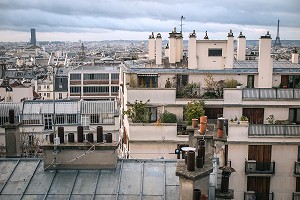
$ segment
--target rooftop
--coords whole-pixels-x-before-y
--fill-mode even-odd
[[[124,62],[125,67],[127,72],[136,73],[186,73],[188,74],[192,73],[197,74],[203,73],[222,74],[231,74],[254,73],[258,73],[258,61],[234,61],[232,69],[214,70],[195,69],[179,68],[146,68],[145,65],[150,63],[146,60],[140,60],[138,61],[128,61]],[[283,73],[281,72],[288,73],[299,73],[300,68],[300,64],[294,64],[290,62],[286,61],[273,61],[273,73]]]
[[[80,66],[76,68],[73,69],[73,72],[82,71],[100,70],[103,71],[119,71],[119,66],[112,66],[106,65],[108,66]],[[72,72],[71,70],[70,72]]]
[[[0,159],[0,199],[4,200],[13,199],[54,199],[58,200],[63,199],[103,199],[107,200],[112,199],[128,199],[132,200],[139,199],[159,200],[164,199],[179,199],[179,179],[175,175],[176,165],[176,161],[164,160],[118,160],[117,167],[115,170],[48,170],[44,171],[43,166],[43,161],[39,159]]]

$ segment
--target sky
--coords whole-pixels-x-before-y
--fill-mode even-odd
[[[280,19],[280,36],[281,40],[297,39],[300,40],[300,0],[190,0],[0,0],[0,41],[6,42],[25,41],[30,41],[30,28],[36,28],[37,41],[90,41],[113,40],[146,40],[151,32],[162,34],[163,39],[167,39],[168,33],[172,31],[175,26],[180,31],[180,18],[184,15],[183,26],[183,31],[184,39],[188,39],[189,33],[196,29],[197,39],[203,39],[206,30],[210,39],[226,39],[227,34],[231,28],[236,37],[241,30],[247,39],[257,39],[269,30],[274,40],[276,38],[277,20]]]

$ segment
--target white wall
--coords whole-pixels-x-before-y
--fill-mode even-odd
[[[136,100],[145,102],[146,101],[149,99],[150,99],[150,104],[173,104],[175,103],[176,95],[176,89],[174,88],[127,88],[127,101],[132,103]]]
[[[208,40],[198,40],[197,43],[197,57],[198,69],[216,70],[220,69],[218,70],[224,69],[225,63],[225,58],[227,54],[227,41],[225,40],[216,40],[212,41]],[[222,48],[222,56],[218,57],[214,56],[208,56],[208,49],[211,48]]]
[[[240,200],[244,199],[244,192],[247,191],[247,177],[245,174],[245,158],[247,161],[248,157],[248,147],[247,145],[235,144],[229,144],[228,147],[228,160],[231,161],[231,166],[237,171],[233,173],[232,173],[230,178],[229,181],[229,189],[234,189],[234,196],[236,200]]]

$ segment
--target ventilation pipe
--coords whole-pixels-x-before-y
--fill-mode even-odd
[[[197,47],[196,42],[197,40],[195,31],[194,29],[192,33],[190,33],[189,38],[189,42],[188,46],[189,50],[188,55],[188,68],[191,69],[197,69]]]
[[[292,58],[291,62],[294,64],[298,64],[299,62],[299,54],[296,47],[292,50]]]
[[[58,128],[58,136],[60,139],[60,144],[63,144],[64,142],[64,127],[60,126]]]
[[[106,136],[106,143],[112,143],[112,133],[107,133]]]
[[[187,170],[190,171],[194,171],[195,169],[195,152],[193,151],[188,151],[187,154]]]
[[[148,42],[148,50],[149,60],[154,60],[155,58],[155,41],[154,34],[153,31],[151,35],[149,35]]]
[[[69,133],[68,136],[68,142],[70,143],[74,143],[74,133]]]
[[[246,38],[242,33],[241,31],[240,33],[237,40],[238,41],[237,50],[237,60],[239,61],[243,61],[245,60],[246,50]]]
[[[97,143],[103,142],[103,127],[101,126],[97,126]]]
[[[162,63],[162,38],[160,33],[158,33],[156,39],[156,65],[161,65]]]
[[[91,143],[93,143],[94,142],[93,133],[88,133],[87,136],[87,141]]]
[[[83,141],[83,126],[78,126],[77,129],[77,141],[80,143],[84,142]]]

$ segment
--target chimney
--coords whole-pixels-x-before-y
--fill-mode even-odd
[[[148,51],[149,56],[149,60],[154,60],[155,58],[155,41],[154,34],[153,31],[151,35],[150,36],[149,34],[148,45],[149,51],[148,49],[149,53]]]
[[[158,33],[156,39],[156,65],[161,65],[162,63],[162,38],[160,33]]]
[[[169,63],[174,64],[175,64],[176,60],[176,28],[174,28],[174,30],[170,33],[169,34]]]
[[[183,58],[183,40],[182,33],[177,33],[176,38],[176,62],[181,62],[181,61]]]
[[[207,34],[207,31],[205,31],[204,41],[205,40],[209,40],[209,38]]]
[[[10,110],[9,111],[9,122],[6,123],[1,127],[5,128],[5,137],[6,153],[6,157],[9,158],[19,157],[21,156],[20,143],[20,138],[19,127],[20,123],[16,122],[15,121],[15,117],[14,110],[12,109]]]
[[[232,32],[232,30],[230,30],[230,33],[229,31],[227,38],[228,36],[227,43],[227,50],[226,61],[225,68],[233,68],[234,52],[234,36]]]
[[[165,48],[165,57],[169,57],[169,47],[168,42]]]
[[[272,39],[271,36],[268,31],[266,35],[261,37],[259,40],[259,52],[258,71],[258,88],[272,88],[272,84],[273,66],[273,62],[271,56],[271,43]]]
[[[299,62],[299,54],[296,47],[292,50],[292,58],[291,62],[294,64],[298,64]]]
[[[197,69],[197,57],[196,40],[197,40],[195,31],[194,29],[192,33],[190,33],[189,38],[189,42],[188,46],[189,50],[188,55],[188,69]]]
[[[245,60],[246,48],[246,38],[242,33],[241,31],[238,37],[237,53],[237,60],[239,61],[243,61]]]

